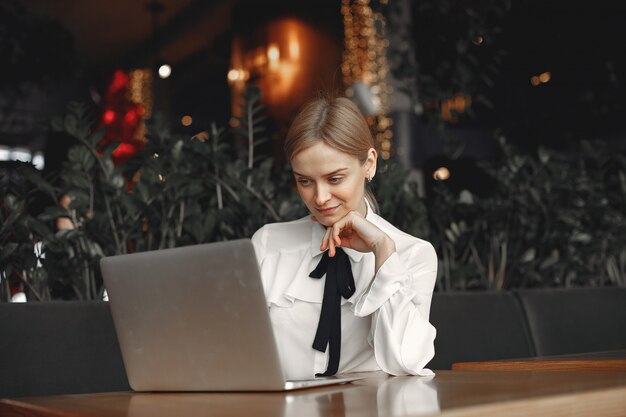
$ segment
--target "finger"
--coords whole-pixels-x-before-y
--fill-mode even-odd
[[[338,247],[342,246],[342,244],[341,233],[345,231],[345,225],[342,224],[342,222],[340,222],[333,225],[331,238],[332,238],[333,245],[335,248]]]
[[[334,227],[333,228],[333,233],[332,237],[334,242],[337,246],[340,246],[341,244],[341,240],[340,235],[341,231],[341,227],[336,226]]]
[[[338,246],[341,246],[342,239],[341,237],[343,232],[349,232],[349,231],[345,229],[341,230],[338,229],[335,236],[335,241],[336,241]]]
[[[329,233],[328,238],[329,251],[329,255],[330,257],[334,257],[336,252],[334,239],[333,239],[332,235],[334,227],[332,227],[328,229]]]
[[[328,247],[330,232],[330,228],[327,228],[325,231],[324,236],[323,236],[320,248],[321,251],[325,251]]]

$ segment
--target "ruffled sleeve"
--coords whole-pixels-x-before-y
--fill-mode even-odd
[[[392,254],[380,268],[366,291],[359,296],[354,305],[354,313],[358,316],[373,315],[369,342],[373,345],[376,361],[383,371],[393,375],[433,375],[432,371],[423,367],[434,357],[434,340],[437,332],[429,322],[429,311],[437,273],[437,260],[435,251],[430,243],[416,239],[406,250]]]

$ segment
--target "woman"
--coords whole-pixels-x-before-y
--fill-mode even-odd
[[[375,213],[376,202],[365,186],[376,174],[377,155],[369,128],[357,107],[346,98],[312,100],[296,117],[287,135],[285,146],[286,155],[291,164],[298,192],[312,216],[291,222],[268,224],[256,232],[252,239],[260,266],[263,283],[282,365],[288,378],[308,378],[314,375],[380,370],[395,375],[433,375],[424,367],[434,355],[435,328],[427,321],[436,277],[437,257],[431,244],[400,231]]]

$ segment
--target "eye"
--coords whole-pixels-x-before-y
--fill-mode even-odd
[[[300,178],[296,180],[299,185],[306,186],[310,184],[310,180],[305,178]]]
[[[343,177],[337,176],[329,178],[329,182],[332,184],[337,184],[341,182],[342,178]]]

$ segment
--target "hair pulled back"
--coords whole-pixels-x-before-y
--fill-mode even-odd
[[[366,162],[369,150],[374,147],[373,137],[365,119],[355,103],[344,97],[329,98],[321,97],[307,103],[293,120],[285,141],[284,149],[287,160],[291,161],[296,154],[320,142],[339,151],[356,157],[362,164]],[[366,188],[366,197],[376,213],[378,210],[378,205],[371,191]]]

